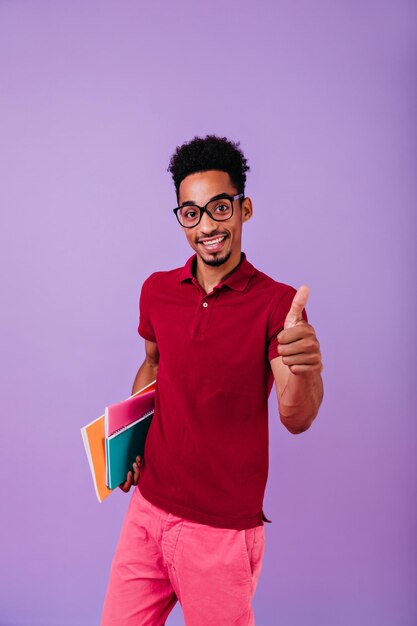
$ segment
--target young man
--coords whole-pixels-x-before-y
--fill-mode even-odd
[[[268,470],[268,396],[275,381],[281,421],[291,433],[300,433],[308,429],[317,414],[323,396],[320,345],[304,311],[309,291],[305,285],[298,290],[272,279],[253,267],[242,252],[242,225],[252,217],[252,201],[243,194],[248,166],[238,144],[212,135],[195,139],[177,148],[169,163],[179,204],[173,212],[194,253],[182,268],[152,274],[141,287],[139,333],[145,340],[146,357],[135,378],[132,393],[157,378],[155,413],[147,437],[144,459],[138,458],[121,489],[126,492],[135,485],[113,562],[103,613],[102,626],[162,626],[176,602],[180,600],[187,626],[247,626],[255,623],[250,602],[255,592],[264,553],[264,515],[262,508]]]

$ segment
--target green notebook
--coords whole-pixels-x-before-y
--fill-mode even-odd
[[[132,469],[132,465],[138,455],[143,458],[144,449],[146,436],[153,416],[153,410],[135,422],[107,438],[106,439],[107,475],[107,485],[111,490],[125,481],[128,471]]]

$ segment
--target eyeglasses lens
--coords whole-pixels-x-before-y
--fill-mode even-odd
[[[216,221],[223,221],[229,219],[233,213],[233,209],[231,201],[227,199],[218,199],[207,204],[207,211],[210,215],[210,217]],[[197,224],[200,220],[201,211],[199,207],[189,205],[181,208],[178,212],[178,218],[181,224],[186,227],[191,227]]]

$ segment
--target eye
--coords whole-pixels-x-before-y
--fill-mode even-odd
[[[230,210],[230,209],[229,205],[225,204],[219,204],[218,206],[217,204],[215,211],[218,213],[224,213]]]
[[[196,218],[197,214],[197,212],[193,209],[188,209],[183,212],[183,217],[188,220],[191,220]]]

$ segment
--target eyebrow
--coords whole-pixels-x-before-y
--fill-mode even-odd
[[[218,194],[209,199],[207,203],[215,200],[224,198],[225,197],[231,197],[229,193],[224,192],[219,194]],[[187,206],[200,206],[194,201],[189,200],[191,201],[186,201],[181,204],[180,206],[181,208]]]

